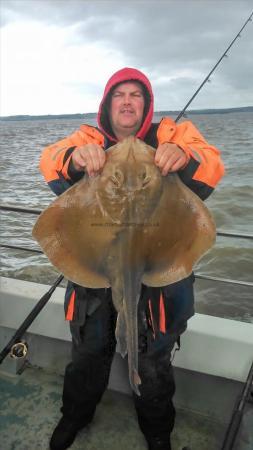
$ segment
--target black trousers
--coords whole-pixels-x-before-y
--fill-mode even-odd
[[[62,413],[80,426],[84,426],[92,420],[97,406],[108,384],[111,365],[116,346],[115,331],[117,314],[113,306],[110,289],[100,306],[92,314],[87,316],[84,325],[70,324],[73,339],[72,362],[67,365],[64,380]],[[172,400],[175,390],[175,385],[171,361],[171,352],[181,332],[185,330],[185,325],[175,333],[160,333],[154,338],[153,332],[147,325],[147,321],[143,319],[145,312],[140,302],[139,309],[139,373],[142,383],[139,387],[142,396],[133,395],[134,403],[140,428],[145,436],[168,435],[173,429],[175,417],[175,411]]]

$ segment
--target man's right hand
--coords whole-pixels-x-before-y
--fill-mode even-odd
[[[94,176],[100,172],[104,165],[106,160],[105,152],[102,147],[97,144],[87,144],[83,146],[76,148],[72,154],[72,160],[74,168],[78,171],[86,171],[89,176]]]

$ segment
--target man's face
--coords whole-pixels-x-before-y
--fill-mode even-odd
[[[110,114],[110,122],[115,135],[119,139],[135,134],[138,130],[142,122],[145,103],[143,91],[141,85],[137,82],[125,82],[118,85],[114,90],[111,97]]]

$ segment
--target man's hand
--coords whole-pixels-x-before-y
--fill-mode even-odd
[[[72,155],[72,160],[74,168],[78,171],[86,171],[89,176],[94,176],[101,171],[106,161],[105,152],[102,147],[97,144],[86,144],[85,146],[79,147],[75,149]]]
[[[156,151],[155,156],[155,163],[159,168],[163,176],[166,176],[169,172],[173,172],[177,171],[185,166],[188,160],[186,153],[180,148],[176,144],[170,143],[164,143],[159,145]]]

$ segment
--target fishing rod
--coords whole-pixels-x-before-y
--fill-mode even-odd
[[[22,336],[29,327],[49,300],[51,296],[64,277],[62,274],[56,280],[49,290],[43,295],[35,306],[17,330],[0,354],[0,365],[9,353],[13,358],[21,358],[27,355],[28,347],[26,343],[21,341]]]
[[[175,120],[175,122],[178,122],[179,120],[184,114],[188,107],[192,102],[194,99],[198,94],[202,88],[206,83],[206,82],[210,81],[210,77],[219,65],[224,58],[228,56],[227,53],[233,45],[238,38],[241,37],[241,33],[247,25],[248,23],[253,21],[252,20],[253,12],[252,12],[249,17],[244,24],[233,40],[231,42],[227,48],[214,66],[205,78],[201,84],[187,103],[183,109],[179,114]]]
[[[252,363],[244,387],[240,396],[236,403],[229,425],[226,432],[223,444],[221,450],[233,450],[234,446],[243,415],[243,413],[246,403],[253,400],[253,361]]]
[[[248,374],[248,376],[241,394],[234,408],[230,422],[225,435],[221,450],[232,450],[234,446],[237,436],[242,419],[244,410],[246,403],[253,400],[253,361]],[[241,37],[241,33],[247,25],[248,23],[252,21],[253,11],[245,22],[240,30],[235,37],[231,42],[217,62],[205,78],[183,109],[176,118],[174,122],[178,122],[192,102],[206,83],[206,82],[210,81],[210,77],[214,72],[224,58],[228,56],[227,53],[233,45],[238,38]],[[220,232],[216,234],[222,236],[239,237],[238,233],[232,233]],[[221,279],[220,281],[229,282],[230,280]],[[215,280],[215,277],[209,277],[209,279]],[[200,274],[197,278],[203,278]],[[242,284],[240,281],[235,284]],[[247,284],[252,286],[252,283]],[[245,235],[240,237],[246,237]]]

